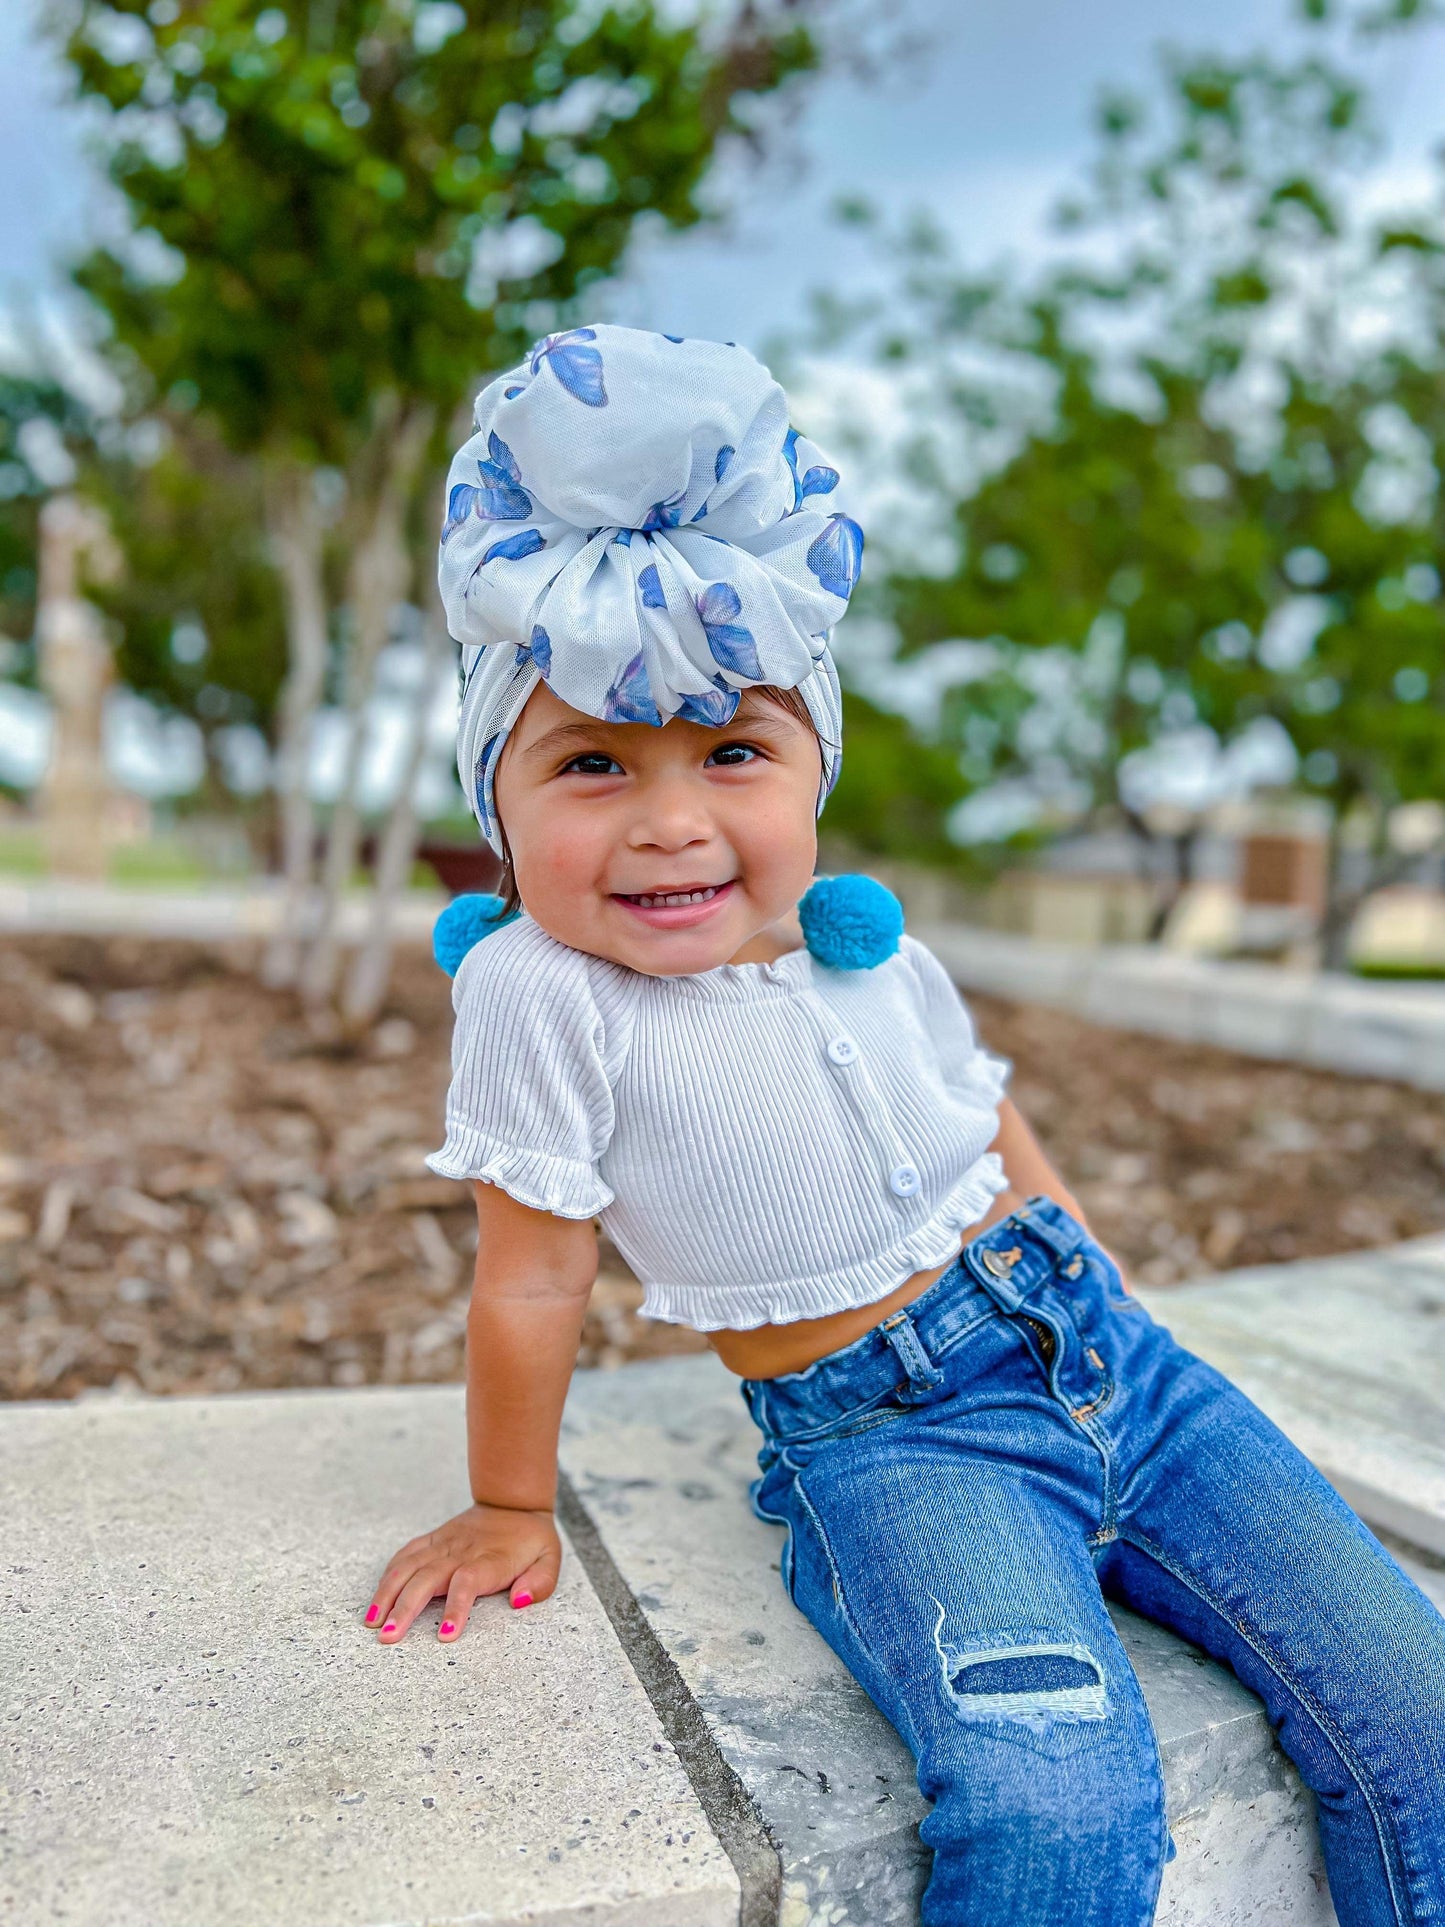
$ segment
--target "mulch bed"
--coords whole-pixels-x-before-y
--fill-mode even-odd
[[[247,953],[176,944],[74,938],[9,940],[0,951],[0,1398],[68,1397],[92,1387],[167,1393],[458,1379],[476,1231],[468,1188],[427,1174],[423,1154],[438,1141],[451,1018],[447,981],[417,952],[400,957],[389,1013],[363,1050],[343,1050],[301,1024],[289,999],[258,984]],[[978,997],[972,1003],[989,1046],[1015,1059],[1014,1094],[1106,1242],[1141,1281],[1164,1285],[1224,1268],[1376,1245],[1445,1227],[1445,1107],[1437,1097],[1381,1082],[1338,1078],[1188,1045],[1097,1029],[1063,1014]],[[701,1346],[694,1333],[637,1319],[638,1286],[608,1250],[583,1335],[583,1363],[602,1366]]]

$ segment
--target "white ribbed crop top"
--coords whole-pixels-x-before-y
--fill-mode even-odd
[[[645,1286],[644,1315],[705,1330],[795,1321],[874,1302],[916,1272],[947,1262],[1007,1180],[992,1144],[1008,1064],[979,1047],[967,1012],[941,965],[926,947],[905,934],[898,954],[871,970],[831,970],[801,949],[769,964],[727,964],[690,976],[649,976],[563,946],[525,913],[468,952],[453,982],[455,1024],[445,1146],[426,1161],[441,1176],[494,1182],[524,1204],[568,1218],[596,1217]]]

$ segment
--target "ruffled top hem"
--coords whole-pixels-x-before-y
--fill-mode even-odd
[[[934,1212],[899,1243],[869,1259],[808,1278],[758,1284],[735,1282],[725,1287],[648,1281],[639,1315],[658,1321],[681,1324],[703,1332],[726,1329],[749,1330],[768,1324],[785,1324],[858,1308],[884,1297],[912,1276],[957,1255],[959,1233],[984,1216],[994,1198],[1009,1185],[1000,1157],[991,1151],[979,1158]],[[718,1316],[719,1303],[726,1305],[726,1315]]]

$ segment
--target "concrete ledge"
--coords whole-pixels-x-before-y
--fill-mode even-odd
[[[1341,1073],[1389,1078],[1429,1090],[1445,1090],[1445,986],[1373,982],[1253,964],[1190,959],[1142,945],[1090,949],[1047,944],[963,924],[923,926],[914,933],[932,947],[962,987],[1067,1010],[1103,1025],[1168,1036]]]
[[[401,1646],[381,1649],[359,1619],[386,1556],[409,1537],[467,1502],[462,1391],[443,1387],[6,1407],[0,1411],[0,1515],[6,1526],[0,1661],[5,1716],[0,1805],[0,1919],[88,1927],[497,1927],[719,1927],[739,1920],[739,1880],[576,1558],[566,1560],[560,1593],[533,1612],[512,1614],[502,1599],[483,1602],[462,1642],[437,1644],[438,1600]]]
[[[925,1810],[905,1745],[781,1591],[778,1536],[746,1507],[757,1442],[732,1377],[710,1356],[577,1376],[563,1429],[569,1555],[557,1597],[523,1616],[485,1601],[462,1643],[436,1644],[437,1601],[402,1647],[379,1649],[359,1618],[383,1557],[406,1537],[465,1503],[463,1396],[458,1386],[0,1406],[0,1515],[6,1526],[0,1657],[5,1722],[0,1794],[0,1919],[81,1927],[424,1927],[912,1927],[927,1868],[916,1827]],[[1445,1553],[1445,1238],[1354,1257],[1245,1274],[1149,1297],[1176,1335],[1251,1390],[1372,1521]],[[1117,1614],[1160,1740],[1176,1859],[1167,1870],[1157,1919],[1169,1927],[1331,1927],[1312,1807],[1251,1694],[1205,1656],[1157,1627]],[[1445,1573],[1402,1558],[1428,1592],[1445,1604]]]
[[[1140,1293],[1152,1313],[1184,1345],[1222,1370],[1271,1416],[1369,1523],[1445,1559],[1445,1239],[1438,1236],[1339,1258],[1244,1270],[1195,1286]]]
[[[284,895],[276,880],[265,877],[243,887],[230,885],[139,887],[49,879],[32,880],[0,878],[0,933],[31,935],[130,936],[147,939],[204,942],[265,939],[279,928]],[[393,929],[399,940],[427,941],[436,916],[447,900],[444,891],[406,891],[396,907]],[[365,931],[370,903],[365,893],[352,893],[342,901],[339,924],[344,941],[355,942]]]
[[[745,1500],[758,1443],[733,1379],[715,1360],[707,1357],[663,1361],[575,1379],[564,1428],[562,1462],[600,1541],[706,1721],[710,1738],[761,1814],[779,1861],[781,1927],[898,1927],[915,1922],[928,1862],[916,1828],[925,1811],[906,1746],[784,1593],[777,1577],[780,1534],[753,1518]],[[1162,1751],[1177,1858],[1167,1870],[1157,1919],[1174,1927],[1228,1927],[1288,1921],[1302,1927],[1327,1927],[1335,1918],[1327,1897],[1311,1801],[1278,1748],[1259,1702],[1206,1656],[1159,1628],[1123,1612],[1115,1615],[1146,1692]]]

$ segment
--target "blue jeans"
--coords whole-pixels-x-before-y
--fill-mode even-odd
[[[1215,1654],[1261,1697],[1282,1744],[1315,1794],[1332,1895],[1343,1927],[1445,1922],[1445,1621],[1320,1475],[1241,1391],[1179,1345],[1125,1292],[1112,1261],[1070,1215],[1038,1197],[973,1240],[935,1285],[856,1342],[797,1373],[742,1386],[764,1438],[754,1508],[789,1529],[780,1569],[786,1589],[910,1745],[931,1811],[920,1829],[935,1858],[921,1913],[926,1927],[1141,1927],[1152,1920],[1169,1845],[1158,1751],[1138,1682],[1103,1604],[1106,1593]]]

